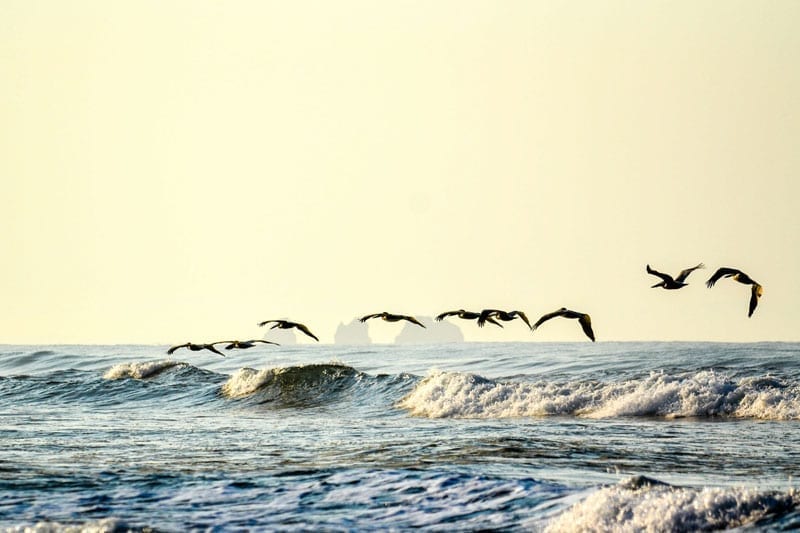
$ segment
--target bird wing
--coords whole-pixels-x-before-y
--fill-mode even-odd
[[[724,267],[720,267],[712,276],[706,283],[707,287],[710,288],[714,286],[714,285],[720,278],[734,275],[742,272],[734,268]]]
[[[440,314],[435,317],[435,321],[440,321],[449,316],[458,315],[460,311],[448,311]]]
[[[694,270],[699,269],[705,268],[705,265],[703,263],[699,263],[699,264],[693,267],[688,268],[681,271],[675,280],[676,281],[682,283]]]
[[[411,322],[424,328],[426,328],[426,326],[419,321],[419,320],[412,316],[400,315],[401,318],[407,321]]]
[[[528,318],[527,317],[524,312],[520,311],[514,311],[527,325],[531,329],[531,325]]]
[[[229,350],[237,346],[235,345],[241,341],[231,340],[227,340],[229,341],[216,341],[212,343],[211,343],[207,346],[213,346],[217,344],[226,344],[225,349]]]
[[[299,323],[294,326],[305,334],[319,342],[319,339],[304,325]]]
[[[654,275],[661,278],[663,281],[670,282],[674,281],[672,277],[670,275],[663,273],[657,271],[653,269],[647,263],[646,268],[647,273]]]
[[[360,322],[364,322],[370,319],[380,317],[384,314],[382,313],[376,313],[372,314],[366,315],[360,318]]]
[[[479,327],[484,327],[485,322],[495,313],[500,311],[496,309],[485,309],[481,311],[481,312],[478,318],[477,323]]]
[[[176,350],[182,348],[186,347],[190,344],[188,343],[184,343],[186,344],[177,345],[173,346],[168,349],[166,353],[169,355],[173,354]]]
[[[225,355],[221,352],[216,349],[213,344],[208,344],[204,346],[204,348],[217,354],[223,357],[225,357]]]
[[[249,343],[261,343],[274,345],[279,346],[280,344],[275,342],[259,339],[256,339],[247,341]]]
[[[758,303],[758,300],[761,296],[763,292],[763,289],[761,285],[757,283],[753,283],[751,287],[751,297],[749,303],[749,308],[748,317],[752,316],[753,313]]]
[[[595,338],[594,333],[592,329],[590,316],[587,314],[582,314],[578,319],[581,326],[585,334],[595,343]]]
[[[490,317],[489,316],[486,320],[486,322],[489,322],[498,326],[502,328],[504,327],[501,323],[497,322],[494,318]]]
[[[539,326],[548,320],[558,316],[562,316],[564,314],[564,310],[559,309],[559,310],[546,314],[539,318],[536,323],[532,326],[531,330],[536,330]]]
[[[278,323],[283,322],[280,320],[268,320],[258,323],[259,328],[260,327],[273,322]]]

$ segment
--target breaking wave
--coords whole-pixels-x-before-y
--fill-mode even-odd
[[[787,492],[764,491],[748,488],[686,488],[673,486],[641,476],[637,476],[613,486],[605,487],[593,493],[551,521],[545,531],[550,532],[607,531],[623,532],[632,531],[702,531],[732,528],[754,524],[765,518],[788,513],[796,508],[798,495],[793,489]]]
[[[250,368],[243,368],[234,373],[221,387],[222,395],[231,399],[246,398],[254,398],[260,402],[272,402],[277,401],[288,404],[319,403],[350,387],[365,376],[351,367],[342,364],[332,363],[330,364],[314,364],[257,370]]]
[[[146,379],[157,375],[166,370],[174,368],[179,366],[184,367],[189,366],[185,363],[171,360],[164,360],[162,361],[136,362],[117,364],[112,367],[105,373],[103,377],[110,380],[115,380],[127,378],[140,379]]]
[[[475,374],[434,370],[397,404],[416,416],[435,418],[492,418],[560,416],[582,416],[592,418],[607,418],[623,416],[652,416],[670,418],[693,417],[724,417],[772,420],[800,420],[800,385],[771,377],[752,377],[735,380],[719,372],[708,370],[675,375],[655,371],[643,378],[614,382],[592,381],[538,382],[507,382],[491,380]]]

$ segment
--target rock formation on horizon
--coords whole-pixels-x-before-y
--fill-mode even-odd
[[[338,345],[362,345],[373,344],[368,332],[368,325],[359,321],[357,317],[348,324],[340,323],[334,335],[334,343]]]

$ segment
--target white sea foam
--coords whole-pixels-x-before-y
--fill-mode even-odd
[[[114,380],[126,378],[143,379],[150,377],[165,370],[186,363],[170,360],[164,360],[162,361],[138,362],[117,364],[110,368],[104,375],[104,379]]]
[[[129,527],[125,523],[113,518],[108,518],[76,525],[70,525],[57,522],[44,521],[31,525],[23,525],[7,528],[3,530],[6,533],[109,533],[117,531],[130,531]]]
[[[659,483],[640,483],[641,478],[635,478],[616,485],[598,490],[557,517],[547,526],[547,532],[611,531],[615,532],[642,531],[694,531],[731,528],[753,523],[768,514],[789,510],[795,506],[797,495],[794,489],[786,493],[765,492],[747,488],[705,488],[699,489],[675,487]]]
[[[525,383],[495,381],[472,374],[434,370],[397,404],[414,415],[435,418],[493,418],[565,415],[605,418],[623,416],[700,417],[722,416],[776,420],[800,420],[800,387],[796,384],[788,385],[771,378],[746,378],[735,381],[720,373],[710,370],[675,376],[656,371],[644,378],[616,382],[582,381],[553,382],[541,381]]]
[[[267,369],[257,370],[250,368],[241,368],[231,376],[221,388],[222,394],[230,398],[239,398],[247,396],[251,394],[267,383],[273,380],[275,376],[282,369]]]
[[[337,362],[332,362],[328,364],[318,364],[300,365],[257,370],[250,368],[241,368],[231,376],[221,388],[222,394],[230,398],[239,398],[248,396],[270,384],[276,384],[280,388],[292,389],[302,385],[317,390],[323,383],[335,381],[338,377],[356,372],[352,368]]]

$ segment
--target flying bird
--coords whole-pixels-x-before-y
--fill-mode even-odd
[[[405,315],[394,314],[386,312],[382,312],[364,316],[359,319],[361,322],[365,322],[370,319],[375,318],[380,318],[386,321],[391,322],[396,322],[402,320],[404,320],[425,328],[427,327],[414,317]]]
[[[596,340],[592,329],[590,316],[586,313],[582,313],[570,310],[563,307],[558,310],[544,315],[533,325],[532,330],[536,330],[542,323],[555,317],[561,317],[573,319],[578,319],[579,322],[584,332],[593,343]]]
[[[705,268],[704,263],[699,263],[698,265],[682,270],[674,279],[668,274],[659,272],[651,268],[649,264],[645,266],[647,273],[654,275],[662,279],[662,282],[654,285],[650,288],[656,288],[661,287],[668,290],[672,290],[679,289],[689,284],[685,282],[686,278],[695,270]]]
[[[469,320],[480,319],[481,313],[466,311],[463,308],[458,310],[444,312],[436,316],[435,319],[437,321],[441,321],[445,318],[451,316],[456,316],[462,319]],[[485,320],[496,325],[502,328],[503,326],[499,322],[488,316]]]
[[[299,330],[308,336],[314,339],[319,342],[319,339],[303,324],[289,321],[285,320],[265,320],[267,321],[260,322],[258,326],[263,326],[269,323],[273,323],[275,324],[269,328],[272,329],[288,329],[295,328]]]
[[[257,339],[242,341],[237,340],[227,341],[218,341],[211,344],[228,344],[224,347],[226,350],[237,349],[248,349],[254,347],[257,343],[261,343],[274,345],[278,346],[279,344],[275,342],[265,340]]]
[[[225,355],[217,350],[214,345],[217,343],[203,344],[196,344],[188,342],[180,345],[173,346],[167,350],[166,354],[170,355],[180,348],[187,348],[192,351],[208,350],[217,354],[225,358]]]
[[[478,321],[478,326],[483,327],[484,323],[491,318],[495,318],[504,321],[510,321],[516,319],[518,316],[531,329],[531,325],[525,313],[521,311],[515,310],[507,312],[505,311],[494,309],[484,309],[480,314]]]
[[[737,269],[726,267],[720,267],[709,279],[706,283],[708,288],[713,287],[718,280],[724,277],[730,277],[734,280],[747,285],[751,285],[751,295],[749,303],[748,317],[751,317],[763,292],[763,287],[743,272]]]

